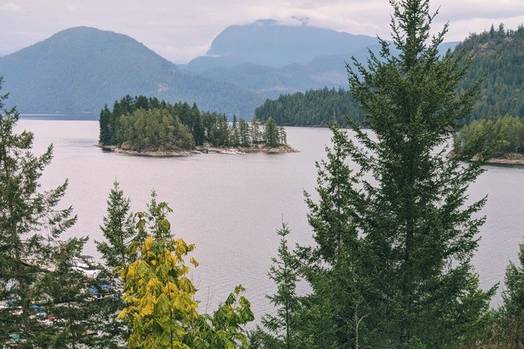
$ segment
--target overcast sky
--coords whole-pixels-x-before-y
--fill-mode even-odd
[[[309,24],[354,33],[387,36],[390,8],[387,0],[147,0],[0,0],[0,54],[9,53],[44,39],[58,31],[75,26],[90,26],[127,34],[169,59],[177,63],[186,62],[192,58],[205,53],[214,37],[227,26],[234,24],[245,24],[261,18],[272,18],[288,22],[293,17],[308,17]],[[503,22],[509,27],[515,28],[524,22],[524,0],[432,0],[433,7],[440,6],[439,24],[448,21],[452,24],[447,40],[460,40],[470,33],[488,28],[492,23],[497,24]]]

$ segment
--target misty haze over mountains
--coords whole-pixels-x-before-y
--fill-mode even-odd
[[[62,31],[41,42],[6,56],[0,58],[0,75],[4,76],[5,90],[11,93],[10,102],[24,113],[98,113],[101,108],[126,94],[153,96],[173,102],[178,101],[195,102],[201,109],[251,117],[254,109],[267,98],[274,98],[281,94],[323,87],[346,87],[345,63],[352,55],[361,60],[366,57],[368,49],[377,49],[377,39],[371,36],[357,35],[304,25],[288,25],[265,19],[246,25],[229,26],[214,39],[206,55],[194,59],[186,65],[177,65],[165,59],[129,36],[87,27],[77,27]],[[445,48],[454,47],[455,43],[449,43]]]

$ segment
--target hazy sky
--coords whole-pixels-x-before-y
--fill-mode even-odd
[[[248,23],[261,18],[272,18],[288,21],[293,17],[308,17],[310,24],[354,33],[387,36],[390,8],[387,0],[148,0],[0,0],[0,54],[9,53],[46,38],[58,31],[71,27],[85,25],[127,34],[174,62],[184,62],[204,53],[215,36],[228,25]],[[433,7],[441,6],[438,23],[449,21],[452,26],[447,40],[461,40],[469,33],[486,29],[493,23],[506,23],[508,27],[516,27],[524,22],[524,0],[432,0]]]

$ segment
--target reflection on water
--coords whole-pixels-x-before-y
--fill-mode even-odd
[[[273,286],[266,276],[271,257],[275,254],[278,240],[274,232],[283,220],[289,223],[293,231],[291,238],[295,242],[311,242],[311,232],[306,220],[306,209],[303,199],[303,190],[312,191],[315,184],[314,162],[322,158],[325,146],[329,144],[329,130],[317,128],[287,128],[290,145],[300,149],[299,153],[275,155],[258,154],[238,155],[203,154],[185,158],[143,158],[103,152],[95,146],[98,134],[98,123],[94,121],[60,121],[23,119],[18,126],[35,132],[37,150],[42,151],[49,142],[55,144],[55,158],[44,175],[44,187],[56,186],[68,177],[70,184],[64,204],[73,204],[79,218],[78,223],[68,234],[90,236],[87,253],[96,254],[93,241],[101,239],[99,225],[105,212],[105,201],[113,181],[117,179],[130,197],[134,210],[143,210],[152,189],[175,209],[173,220],[176,233],[197,245],[195,253],[201,264],[193,275],[203,307],[211,309],[240,283],[247,287],[247,294],[257,315],[270,309],[264,294],[271,292]],[[508,259],[516,257],[518,243],[524,240],[524,168],[489,167],[487,172],[472,186],[471,199],[477,199],[488,193],[488,203],[484,211],[487,217],[479,250],[474,260],[484,288],[502,280]]]

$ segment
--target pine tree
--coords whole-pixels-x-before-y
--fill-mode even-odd
[[[128,335],[127,325],[121,320],[117,318],[117,314],[122,310],[125,305],[122,299],[123,287],[123,280],[119,277],[122,270],[132,261],[131,248],[132,243],[138,239],[133,215],[130,209],[130,202],[121,189],[119,183],[115,181],[109,195],[107,202],[107,214],[103,220],[103,224],[100,228],[106,241],[96,242],[97,249],[103,259],[103,267],[97,279],[98,283],[95,289],[99,297],[98,304],[100,321],[98,331],[104,342],[105,348],[119,348],[125,346]]]
[[[57,328],[47,326],[42,320],[49,309],[48,304],[50,295],[44,293],[46,277],[56,265],[55,257],[60,235],[74,224],[76,220],[71,207],[60,209],[58,207],[67,187],[67,181],[53,190],[41,191],[39,182],[43,170],[52,160],[52,145],[40,156],[33,155],[31,151],[33,136],[30,132],[15,133],[14,128],[19,116],[16,109],[5,109],[6,94],[0,98],[0,232],[0,302],[5,305],[0,308],[0,346],[5,347],[8,343],[24,348],[43,347],[45,339]]]
[[[232,125],[230,133],[230,137],[231,137],[230,141],[230,145],[233,146],[239,146],[240,144],[240,132],[238,123],[236,115],[234,115],[233,118]]]
[[[300,305],[299,297],[296,292],[296,286],[299,279],[299,264],[297,259],[289,249],[287,237],[290,233],[288,226],[282,223],[282,227],[276,232],[281,238],[277,257],[272,259],[273,263],[268,274],[270,279],[275,283],[277,288],[275,294],[267,297],[276,308],[275,315],[268,314],[263,317],[262,322],[264,326],[269,332],[268,338],[263,339],[267,348],[283,348],[288,349],[297,348],[301,348],[300,339],[296,330],[298,326],[298,317]]]
[[[82,254],[87,238],[73,238],[59,243],[54,250],[53,266],[52,271],[43,276],[41,288],[46,297],[48,303],[41,307],[48,317],[44,338],[38,347],[46,348],[50,347],[57,348],[113,348],[107,342],[105,337],[98,331],[100,327],[100,306],[97,289],[98,283],[94,275],[97,271],[96,266],[90,260]]]
[[[261,130],[260,129],[260,125],[259,121],[255,118],[251,121],[251,140],[254,145],[258,145],[262,140]]]
[[[279,131],[278,127],[272,118],[271,117],[267,119],[264,130],[264,141],[267,147],[275,147],[279,145]]]
[[[333,147],[327,150],[327,159],[317,163],[317,185],[318,203],[307,193],[306,202],[309,208],[308,220],[313,229],[316,246],[312,248],[302,247],[298,251],[304,265],[303,274],[314,292],[304,298],[310,339],[314,347],[337,347],[346,346],[352,348],[358,348],[362,342],[363,321],[371,311],[363,296],[367,283],[366,276],[362,269],[362,242],[359,238],[354,222],[358,217],[354,216],[353,205],[362,200],[355,186],[356,178],[347,161],[350,150],[346,133],[335,126],[331,126]],[[322,336],[313,335],[322,332]]]
[[[136,236],[135,225],[133,215],[130,209],[130,202],[121,189],[118,182],[115,181],[109,195],[107,202],[107,214],[103,220],[103,224],[100,228],[106,241],[96,242],[97,249],[104,261],[104,265],[114,273],[118,273],[120,268],[122,268],[130,263],[129,247],[131,242]]]
[[[113,134],[112,119],[112,115],[106,104],[100,113],[99,124],[100,128],[99,139],[99,143],[103,145],[108,145],[113,144]]]
[[[524,347],[524,244],[521,243],[518,256],[519,260],[518,264],[510,263],[506,271],[505,278],[505,289],[502,294],[503,302],[501,313],[501,322],[500,327],[504,333],[504,339],[508,348],[515,349]]]
[[[448,142],[457,123],[470,111],[476,96],[476,87],[458,93],[458,86],[468,68],[464,58],[450,55],[440,56],[438,48],[443,41],[448,26],[432,37],[430,31],[434,16],[430,13],[428,0],[393,1],[392,44],[382,40],[379,56],[371,55],[367,67],[355,61],[355,69],[350,69],[349,83],[353,96],[362,105],[368,127],[375,133],[373,137],[353,126],[358,143],[349,140],[350,158],[360,168],[358,180],[364,200],[357,200],[352,205],[355,229],[365,240],[361,254],[364,261],[363,275],[368,275],[370,293],[365,296],[365,303],[370,305],[372,313],[365,321],[368,328],[373,329],[378,333],[372,340],[373,344],[398,348],[420,347],[443,348],[457,345],[475,325],[487,309],[492,290],[484,292],[478,287],[478,278],[471,266],[471,259],[478,245],[478,232],[485,219],[476,216],[486,200],[467,205],[467,188],[482,172],[479,162],[466,165],[446,155],[450,148]],[[391,46],[399,52],[394,56]]]
[[[240,145],[244,147],[248,147],[251,146],[251,137],[250,133],[249,124],[243,119],[242,118],[239,122],[240,143]]]

